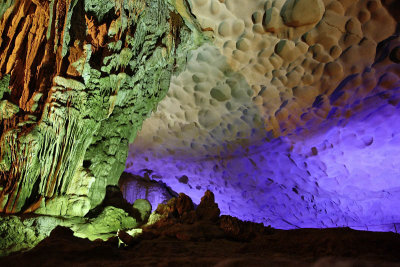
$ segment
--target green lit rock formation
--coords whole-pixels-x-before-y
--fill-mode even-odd
[[[191,18],[189,7],[185,2],[177,0],[55,0],[48,1],[33,0],[2,1],[0,10],[0,211],[6,213],[34,212],[47,215],[82,216],[103,201],[106,185],[116,185],[125,165],[129,144],[133,141],[145,118],[156,108],[157,104],[165,95],[170,83],[171,75],[182,70],[186,61],[187,51],[197,47],[202,41],[202,35]]]
[[[106,206],[99,215],[93,218],[73,217],[66,217],[42,215],[35,215],[31,214],[23,216],[9,215],[0,218],[0,257],[9,254],[13,252],[29,250],[38,244],[42,240],[47,237],[54,228],[58,226],[64,226],[69,228],[73,231],[75,236],[82,238],[87,238],[92,241],[98,239],[106,240],[116,235],[119,230],[125,230],[133,232],[140,230],[141,223],[130,215],[125,211],[119,208]]]

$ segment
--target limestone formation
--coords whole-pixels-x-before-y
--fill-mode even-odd
[[[285,228],[302,227],[350,226],[359,229],[394,229],[392,224],[400,220],[400,212],[394,211],[398,201],[399,176],[397,155],[400,151],[400,144],[397,138],[399,131],[399,66],[397,60],[399,41],[398,20],[398,1],[361,0],[353,1],[335,0],[313,1],[255,0],[243,2],[235,0],[192,0],[191,9],[201,27],[213,41],[191,52],[186,70],[172,77],[169,91],[152,116],[144,122],[143,128],[131,148],[126,171],[136,174],[143,169],[149,169],[173,189],[187,193],[196,203],[200,202],[202,190],[209,189],[213,191],[222,213]],[[178,179],[184,175],[188,176],[188,184],[182,184]]]
[[[116,185],[125,165],[129,143],[133,141],[144,119],[154,110],[169,88],[171,74],[181,71],[186,60],[186,53],[203,41],[183,1],[145,0],[118,0],[112,1],[90,0],[62,0],[40,1],[27,0],[7,1],[0,3],[0,148],[0,211],[5,213],[34,212],[45,214],[82,216],[103,201],[106,185]]]
[[[44,217],[46,216],[26,218],[22,220],[16,216],[8,216],[10,217],[0,218],[0,231],[1,235],[0,250],[0,257],[11,253],[16,252],[24,251],[30,249],[35,246],[43,239],[47,237],[50,233],[57,225],[61,224],[61,220],[59,218],[51,217]]]
[[[140,215],[141,221],[144,222],[148,219],[152,210],[152,207],[149,201],[145,199],[138,199],[134,201],[133,207],[139,211]]]
[[[214,194],[211,191],[207,190],[202,198],[200,203],[196,209],[196,215],[198,219],[208,220],[212,221],[216,221],[219,218],[220,214],[220,210],[215,202]]]
[[[400,54],[399,12],[395,0],[248,0],[131,0],[5,0],[0,3],[0,213],[32,213],[56,216],[77,234],[92,239],[115,235],[124,240],[129,229],[147,221],[149,206],[141,213],[131,205],[137,199],[147,199],[153,208],[162,203],[148,219],[148,226],[161,218],[165,223],[213,224],[217,237],[224,234],[245,240],[251,236],[240,219],[266,223],[279,228],[348,226],[369,231],[372,227],[393,230],[399,221],[400,153]],[[196,234],[181,233],[173,226],[170,234],[181,240],[200,240]],[[27,232],[29,242],[43,234]],[[125,169],[133,177],[121,176]],[[104,199],[108,187],[111,197]],[[184,192],[174,198],[174,191]],[[128,145],[134,141],[128,156]],[[121,201],[122,195],[131,203]],[[119,184],[122,192],[113,187]]]
[[[121,189],[123,196],[128,202],[132,204],[138,199],[144,199],[148,200],[154,209],[161,203],[165,204],[173,197],[179,195],[175,192],[165,184],[161,182],[156,181],[156,176],[150,178],[149,173],[144,173],[144,176],[134,175],[124,172],[121,176],[118,184]]]
[[[322,0],[290,0],[286,1],[281,10],[281,16],[283,20],[286,25],[294,27],[298,27],[307,25],[311,24],[315,24],[320,21],[325,10],[324,4]]]
[[[341,107],[352,104],[351,99],[363,99],[368,97],[369,91],[353,97],[354,90],[348,89],[348,101],[335,99],[334,91],[346,77],[357,74],[360,84],[371,82],[365,70],[372,66],[375,72],[373,80],[375,87],[385,71],[385,66],[378,69],[373,65],[378,44],[395,33],[396,23],[379,1],[320,1],[307,1],[259,0],[250,1],[244,6],[238,1],[201,0],[192,2],[192,10],[203,29],[212,28],[213,46],[206,44],[192,53],[187,69],[177,77],[173,77],[167,97],[161,102],[156,113],[148,120],[138,140],[136,151],[141,151],[152,148],[150,141],[168,144],[165,150],[181,151],[189,147],[197,152],[205,146],[221,146],[225,143],[232,143],[241,138],[250,139],[254,131],[270,131],[273,136],[289,135],[298,127],[311,128],[304,126],[314,120],[313,125],[324,119],[333,107]],[[326,107],[317,115],[313,103],[322,96]]]

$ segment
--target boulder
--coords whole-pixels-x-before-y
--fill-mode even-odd
[[[142,221],[143,222],[147,221],[151,213],[152,209],[152,207],[149,201],[145,199],[138,199],[134,202],[133,207],[133,208],[138,210],[140,214],[140,217]]]

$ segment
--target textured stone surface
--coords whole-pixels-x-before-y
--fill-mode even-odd
[[[143,176],[138,175],[134,175],[124,172],[121,176],[119,183],[119,187],[120,187],[124,197],[128,202],[132,204],[138,199],[145,199],[149,201],[153,210],[161,203],[165,204],[173,197],[179,195],[175,192],[165,184],[161,182],[159,182],[153,179],[157,178],[154,176],[150,178],[149,174],[145,172]]]
[[[144,120],[164,96],[169,86],[171,74],[180,70],[184,64],[187,51],[202,41],[201,37],[193,25],[184,5],[178,5],[173,1],[155,0],[119,1],[63,0],[41,1],[22,0],[11,6],[12,0],[0,3],[0,120],[0,189],[0,211],[10,213],[25,211],[44,214],[82,216],[103,200],[106,185],[116,185],[125,167],[128,145],[134,139]]]
[[[119,229],[129,229],[138,227],[139,223],[132,217],[129,216],[124,210],[110,206],[104,208],[104,209],[97,217],[86,222],[82,222],[81,224],[74,224],[70,226],[76,236],[84,238],[89,238],[90,240],[94,240],[99,238],[104,240],[116,234]]]
[[[152,207],[149,201],[145,199],[138,199],[134,201],[133,208],[137,209],[139,212],[141,217],[141,221],[146,221],[149,217],[151,213],[152,209]]]
[[[93,241],[97,239],[106,240],[117,235],[118,230],[123,230],[130,233],[141,232],[139,226],[141,222],[140,218],[136,219],[122,209],[111,206],[107,206],[96,216],[91,218],[50,216],[46,215],[30,215],[24,216],[10,215],[0,216],[0,257],[15,252],[20,252],[28,250],[37,245],[40,241],[49,236],[50,233],[55,227],[60,226],[68,227],[76,237],[85,238]]]
[[[215,202],[215,198],[213,193],[211,191],[207,190],[202,198],[200,203],[196,209],[196,215],[198,219],[202,220],[206,220],[215,221],[219,218],[220,212],[220,210]]]
[[[149,169],[176,191],[184,191],[198,204],[204,190],[209,189],[213,191],[222,213],[283,228],[351,226],[357,229],[390,230],[394,231],[400,220],[400,214],[396,208],[399,197],[400,176],[397,157],[400,152],[400,143],[398,139],[399,119],[399,66],[396,62],[399,39],[395,4],[399,1],[307,1],[259,0],[247,1],[245,5],[240,1],[192,0],[191,4],[193,13],[202,27],[212,39],[212,44],[208,43],[192,52],[186,70],[171,79],[170,90],[150,119],[145,121],[142,130],[131,149],[126,171],[136,174],[143,169]],[[296,4],[304,7],[305,3],[313,3],[300,18],[308,20],[306,25],[287,23],[286,15],[296,16]],[[179,182],[182,175],[187,177],[187,183]],[[308,17],[308,11],[318,15]]]
[[[275,136],[291,134],[298,127],[308,128],[321,122],[334,107],[340,108],[365,98],[374,93],[367,89],[360,92],[349,87],[339,102],[334,92],[347,77],[357,74],[359,82],[356,86],[375,87],[371,83],[377,86],[380,78],[388,71],[397,76],[396,67],[387,62],[378,67],[374,63],[378,44],[395,33],[396,22],[378,0],[371,4],[364,0],[350,2],[326,1],[319,20],[306,27],[294,27],[285,25],[281,19],[279,30],[271,32],[263,28],[263,19],[270,9],[276,9],[280,17],[284,5],[296,2],[300,5],[303,1],[250,1],[243,7],[240,2],[232,1],[221,3],[217,0],[193,1],[192,9],[202,27],[213,29],[213,45],[207,44],[192,53],[188,68],[178,76],[172,78],[170,89],[166,97],[160,104],[156,113],[147,121],[137,142],[137,150],[153,148],[149,140],[163,143],[165,150],[173,150],[202,149],[203,145],[220,147],[227,143],[233,143],[238,139],[255,139],[251,135],[256,131],[269,132]],[[314,102],[322,97],[324,106],[316,111]],[[310,7],[321,6],[321,1],[311,1]],[[294,10],[287,7],[288,12]],[[369,68],[374,69],[372,74]]]
[[[267,261],[269,265],[297,266],[392,266],[397,264],[400,259],[398,252],[400,241],[396,233],[381,233],[362,231],[355,231],[348,228],[322,229],[299,229],[287,231],[265,227],[261,224],[240,220],[231,216],[218,216],[212,221],[199,218],[195,215],[199,207],[195,210],[191,209],[182,214],[170,210],[177,210],[177,200],[169,202],[168,208],[157,209],[160,213],[158,221],[141,229],[120,230],[106,241],[96,240],[91,242],[87,239],[78,238],[74,236],[74,232],[64,227],[56,227],[49,236],[36,247],[29,251],[0,258],[0,266],[56,266],[119,265],[123,266],[132,265],[144,266],[148,265],[211,266],[264,266]],[[219,208],[212,198],[212,193],[208,191],[204,196],[203,201],[205,206]]]
[[[212,189],[223,213],[284,228],[303,227],[351,226],[357,228],[394,230],[400,218],[397,206],[400,187],[398,165],[399,143],[399,37],[396,25],[398,18],[394,1],[364,0],[353,1],[319,0],[255,0],[249,1],[225,0],[165,1],[161,0],[109,1],[92,0],[8,1],[0,3],[0,211],[5,213],[28,212],[55,215],[82,216],[102,202],[107,185],[116,185],[125,165],[128,143],[133,141],[145,117],[154,114],[145,124],[127,162],[127,170],[138,175],[146,169],[154,179],[162,180],[175,189],[187,193],[166,204],[164,208],[192,222],[195,216],[189,194],[198,204],[204,190]],[[95,220],[83,228],[100,232],[119,227],[115,220],[107,221],[104,214],[114,214],[118,221],[130,214],[121,209],[106,208],[98,226]],[[121,183],[126,198],[134,201],[140,193],[133,184]],[[237,230],[237,223],[232,219],[226,224]],[[217,208],[199,203],[206,210],[210,207],[218,215]],[[156,201],[165,202],[168,198],[156,196]],[[150,195],[146,184],[145,198]],[[210,195],[204,203],[213,202]]]
[[[325,10],[324,4],[322,0],[287,0],[281,10],[281,15],[285,24],[289,26],[298,27],[317,23],[321,19],[323,14]]]
[[[47,237],[54,228],[58,225],[62,223],[61,219],[53,217],[34,217],[22,219],[15,216],[8,216],[6,217],[0,217],[0,231],[1,235],[0,248],[0,256],[4,256],[13,252],[24,251],[30,249],[35,246],[43,239]]]

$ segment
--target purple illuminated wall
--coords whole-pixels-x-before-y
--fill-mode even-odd
[[[400,222],[400,137],[400,106],[381,104],[361,113],[351,119],[344,124],[326,125],[326,129],[309,136],[301,136],[280,138],[258,145],[249,147],[247,152],[239,149],[228,159],[199,158],[195,156],[172,157],[157,159],[145,154],[135,158],[134,164],[128,171],[139,174],[141,169],[149,168],[149,161],[155,175],[163,177],[164,181],[176,191],[188,194],[198,203],[205,190],[209,189],[213,191],[223,214],[230,214],[243,219],[260,222],[274,227],[286,229],[297,227],[325,227],[348,226],[357,229],[382,230],[393,230],[394,224]],[[177,180],[183,175],[189,176],[189,184],[182,184]],[[146,155],[150,160],[142,160]]]
[[[400,227],[400,84],[398,77],[391,84],[390,88],[381,88],[385,76],[384,72],[376,87],[367,95],[339,108],[332,105],[330,114],[321,122],[315,123],[311,121],[297,128],[287,135],[270,140],[251,140],[245,145],[237,146],[233,151],[228,149],[228,144],[222,145],[218,153],[198,154],[189,148],[178,153],[160,153],[162,146],[149,149],[138,149],[133,145],[127,163],[127,171],[134,174],[142,174],[144,169],[151,169],[153,178],[164,182],[177,192],[186,192],[197,204],[206,189],[213,191],[222,213],[284,229],[311,227],[337,227],[348,226],[355,229],[382,231],[397,231]],[[343,95],[341,86],[327,98],[332,103]],[[179,179],[185,174],[188,178],[188,183],[182,183]],[[399,69],[399,65],[394,64],[388,67]],[[344,80],[343,84],[351,80],[352,75]],[[360,86],[349,90],[363,90]]]

